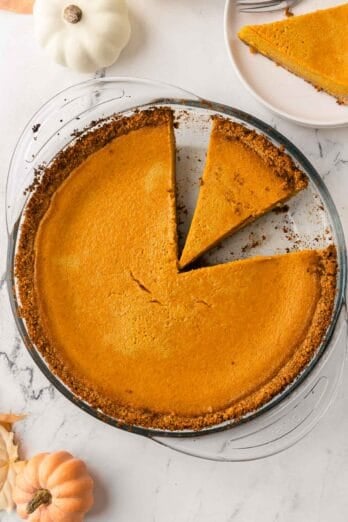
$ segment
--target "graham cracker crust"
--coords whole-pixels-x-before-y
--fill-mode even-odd
[[[262,135],[238,123],[232,122],[220,117],[214,117],[215,125],[215,132],[227,140],[237,140],[258,154],[268,166],[270,166],[278,177],[282,179],[284,183],[284,188],[295,193],[307,187],[308,181],[305,175],[301,170],[297,168],[290,156],[284,152],[284,147],[278,147],[273,144],[266,138]]]
[[[19,315],[25,320],[30,339],[46,361],[52,373],[62,380],[72,393],[95,409],[114,418],[118,425],[124,424],[149,428],[169,430],[181,430],[188,429],[196,431],[229,420],[238,420],[244,415],[255,411],[291,384],[311,360],[322,342],[331,320],[336,290],[336,276],[337,272],[336,249],[332,246],[318,252],[318,262],[315,268],[320,278],[321,294],[310,328],[305,340],[288,363],[282,367],[275,377],[254,393],[222,410],[211,412],[193,417],[185,417],[170,413],[151,412],[135,409],[125,404],[119,404],[98,393],[89,382],[73,375],[58,351],[48,340],[40,320],[35,289],[34,264],[35,260],[34,245],[36,233],[40,222],[50,203],[51,196],[69,174],[91,154],[101,148],[114,138],[145,126],[156,126],[172,121],[172,112],[166,108],[139,112],[127,118],[114,117],[103,125],[80,136],[73,145],[61,151],[47,167],[42,167],[37,173],[36,180],[29,190],[31,194],[25,210],[15,261],[15,273],[20,301]],[[237,124],[231,124],[221,119],[219,125],[221,132],[225,132],[227,139],[241,139],[248,146],[249,140],[256,139],[260,153],[265,154],[276,166],[285,165],[287,170],[283,182],[302,185],[308,183],[304,175],[292,164],[292,160],[283,154],[263,137]]]

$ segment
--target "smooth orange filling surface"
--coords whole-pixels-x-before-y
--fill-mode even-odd
[[[242,28],[238,34],[239,38],[253,48],[309,82],[335,96],[343,102],[348,103],[348,3],[335,7],[293,17],[273,23],[258,25],[249,25]]]
[[[36,235],[35,248],[35,288],[40,309],[40,317],[49,341],[71,372],[102,395],[117,403],[146,411],[194,416],[222,409],[251,394],[268,382],[288,363],[306,339],[322,295],[320,264],[321,252],[307,251],[272,257],[259,257],[179,274],[177,264],[173,158],[174,146],[171,123],[153,127],[145,127],[117,138],[91,156],[69,175],[54,194]],[[236,148],[233,153],[242,166],[245,152]],[[268,193],[262,192],[265,205],[272,205]],[[257,177],[251,173],[250,198],[253,202],[252,185]],[[278,186],[273,193],[277,199],[284,195]],[[266,185],[270,185],[269,173],[265,171]]]

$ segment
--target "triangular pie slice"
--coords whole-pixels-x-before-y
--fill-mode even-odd
[[[340,103],[348,104],[348,2],[338,6],[288,18],[277,22],[258,25],[249,25],[242,27],[238,34],[239,38],[255,51],[259,52],[310,83],[318,89],[323,90],[335,97]]]
[[[215,116],[213,123],[205,167],[195,211],[179,264],[180,268],[184,267],[232,233],[261,216],[276,206],[282,203],[307,186],[307,180],[303,173],[296,167],[290,157],[261,135],[239,124]]]

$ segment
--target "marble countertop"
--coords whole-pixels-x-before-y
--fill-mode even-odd
[[[149,440],[114,429],[88,416],[69,402],[54,389],[35,366],[20,341],[10,311],[6,289],[2,277],[0,295],[0,411],[26,412],[29,417],[16,428],[25,457],[40,451],[51,451],[64,448],[86,460],[97,482],[95,505],[87,520],[94,522],[178,522],[247,522],[327,522],[346,522],[348,515],[348,392],[344,382],[335,403],[313,432],[294,447],[279,455],[260,461],[245,463],[216,463],[185,456],[161,447]],[[293,141],[307,156],[325,180],[339,211],[346,233],[348,229],[348,129],[322,130],[303,128],[276,117],[257,103],[241,85],[230,65],[223,41],[223,0],[199,0],[129,0],[133,33],[131,41],[117,63],[107,70],[106,74],[146,77],[178,85],[206,98],[238,107],[253,114],[271,124]],[[32,18],[0,12],[0,162],[2,166],[0,176],[0,273],[5,273],[6,241],[4,207],[5,184],[9,159],[19,134],[29,118],[45,101],[59,90],[89,77],[63,69],[48,60],[32,38]],[[16,521],[16,515],[0,513],[0,522]]]

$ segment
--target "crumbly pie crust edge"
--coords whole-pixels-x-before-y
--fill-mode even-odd
[[[333,245],[319,252],[317,268],[321,283],[321,295],[306,339],[297,349],[293,356],[268,383],[254,393],[221,410],[190,417],[179,416],[172,412],[164,413],[139,410],[123,404],[119,404],[95,390],[89,382],[73,375],[55,347],[48,341],[40,320],[34,282],[34,247],[35,237],[39,224],[49,205],[51,197],[68,175],[91,154],[104,146],[113,139],[144,126],[156,126],[172,121],[172,112],[167,108],[135,112],[131,117],[114,116],[91,130],[81,134],[72,145],[59,152],[48,166],[42,166],[37,170],[33,184],[28,189],[30,194],[22,222],[14,269],[20,301],[19,314],[25,321],[29,336],[33,344],[43,357],[51,372],[60,379],[76,397],[85,402],[91,407],[113,418],[117,424],[172,431],[187,429],[197,431],[232,419],[236,421],[245,415],[255,411],[268,402],[294,381],[311,360],[322,342],[331,320],[336,291],[337,265],[336,249]],[[248,147],[254,138],[264,154],[269,145],[270,161],[285,159],[287,165],[285,182],[289,182],[289,168],[294,167],[298,183],[306,183],[306,179],[293,163],[291,158],[272,144],[265,138],[241,125],[220,119],[219,129],[228,138],[247,140]]]

